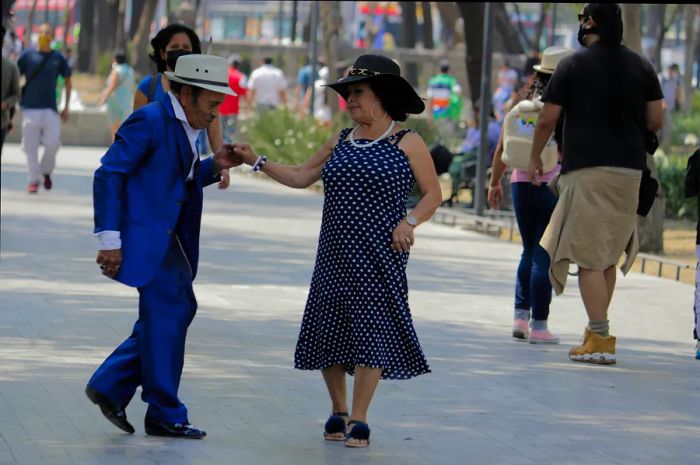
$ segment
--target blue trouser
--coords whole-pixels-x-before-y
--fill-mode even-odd
[[[149,283],[139,289],[139,317],[134,326],[132,334],[106,359],[93,375],[88,384],[111,400],[115,405],[125,408],[132,398],[138,386],[142,385],[142,400],[149,404],[146,415],[159,422],[172,423],[188,423],[187,409],[177,396],[184,360],[185,340],[188,327],[196,313],[197,305],[192,286],[192,276],[189,264],[175,237],[173,237],[168,251],[159,270]]]
[[[536,320],[547,320],[552,296],[552,288],[549,278],[550,259],[547,253],[539,244],[557,202],[557,198],[545,184],[536,186],[528,182],[511,183],[512,201],[522,241],[523,250],[517,272],[515,295],[515,309],[532,310],[532,318]]]

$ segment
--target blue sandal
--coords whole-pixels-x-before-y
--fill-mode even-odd
[[[342,441],[346,439],[342,437],[335,437],[330,435],[341,433],[345,436],[349,417],[348,412],[339,412],[331,414],[324,427],[324,439],[330,441]]]
[[[359,448],[364,448],[369,446],[370,442],[370,430],[367,424],[363,422],[356,420],[352,420],[348,422],[348,427],[353,426],[346,434],[345,439],[345,443],[346,447]],[[366,444],[362,443],[355,444],[349,443],[350,439],[354,439],[360,441],[366,441]]]

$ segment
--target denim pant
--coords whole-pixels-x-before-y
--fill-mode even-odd
[[[532,310],[532,318],[536,320],[548,320],[552,292],[552,287],[549,278],[550,259],[547,253],[539,244],[557,202],[557,198],[545,184],[536,186],[528,182],[511,183],[512,201],[522,241],[523,250],[517,273],[515,295],[515,309]]]

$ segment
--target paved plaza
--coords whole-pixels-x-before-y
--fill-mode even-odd
[[[700,362],[692,359],[692,286],[638,274],[619,279],[611,313],[611,330],[618,338],[618,366],[607,367],[574,364],[567,359],[568,348],[579,342],[586,320],[574,278],[564,294],[553,301],[549,327],[562,337],[560,346],[537,346],[510,339],[514,277],[520,246],[434,223],[419,227],[409,266],[410,301],[416,328],[433,372],[409,381],[381,381],[369,418],[373,445],[360,451],[323,441],[320,433],[331,408],[319,373],[292,369],[293,352],[311,276],[320,222],[322,196],[308,190],[293,190],[236,172],[227,191],[209,187],[205,195],[199,275],[194,285],[200,308],[189,332],[185,367],[180,392],[194,425],[208,430],[207,439],[194,441],[147,437],[142,430],[146,407],[138,394],[126,411],[137,432],[129,436],[108,423],[82,393],[92,370],[129,334],[137,313],[137,292],[101,276],[95,263],[96,241],[92,234],[92,176],[104,149],[67,147],[60,149],[53,191],[26,194],[26,165],[18,144],[5,144],[2,161],[0,275],[0,465],[312,465],[316,464],[429,465],[697,465],[700,461]]]

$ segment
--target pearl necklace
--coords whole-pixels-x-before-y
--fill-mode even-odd
[[[350,141],[351,145],[357,148],[364,148],[369,147],[377,143],[383,139],[391,133],[395,126],[395,121],[392,120],[391,124],[385,132],[380,136],[378,138],[366,143],[361,144],[356,142],[354,136],[355,132],[359,127],[354,128],[350,134]]]

